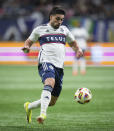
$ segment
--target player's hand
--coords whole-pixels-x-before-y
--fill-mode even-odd
[[[22,49],[24,53],[29,53],[30,49],[27,45],[26,47],[23,47]]]
[[[82,49],[78,49],[76,53],[76,55],[77,59],[78,59],[83,56],[83,53]]]

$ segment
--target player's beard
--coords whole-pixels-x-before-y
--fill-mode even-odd
[[[60,24],[56,24],[58,25],[55,25],[55,29],[58,29],[60,26]]]
[[[54,29],[58,29],[60,26],[60,24],[56,24],[56,25],[52,23],[53,24],[51,24]]]

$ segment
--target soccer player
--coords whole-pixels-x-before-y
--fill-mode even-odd
[[[84,53],[86,51],[87,47],[87,42],[90,38],[89,39],[89,35],[86,29],[83,27],[82,26],[80,22],[77,22],[77,27],[73,28],[71,31],[71,32],[75,38],[76,41],[78,45],[83,51]],[[80,68],[80,73],[83,75],[87,74],[86,73],[86,61],[84,57],[84,56],[79,59],[75,58],[73,64],[72,69],[72,73],[74,76],[78,74],[78,65]]]
[[[76,53],[77,51],[77,58],[81,57],[83,55],[82,50],[78,47],[76,42],[70,31],[68,30],[66,26],[61,25],[63,21],[65,16],[65,12],[62,8],[58,7],[54,7],[51,11],[49,15],[49,23],[47,24],[36,27],[28,38],[25,42],[24,46],[22,50],[26,53],[28,53],[30,50],[31,45],[38,40],[40,44],[40,50],[38,58],[38,64],[39,62],[38,69],[39,73],[41,78],[44,85],[44,87],[41,94],[41,99],[38,100],[30,103],[31,102],[27,102],[24,104],[25,112],[26,110],[27,120],[29,124],[31,122],[32,110],[32,109],[40,107],[41,108],[40,112],[40,116],[37,117],[37,121],[40,123],[44,123],[43,122],[46,118],[46,114],[48,106],[53,106],[56,102],[60,94],[62,87],[62,82],[64,73],[63,72],[63,66],[65,54],[65,47],[66,39],[68,40],[69,44],[74,50]]]

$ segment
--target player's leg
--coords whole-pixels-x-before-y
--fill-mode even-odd
[[[41,99],[34,101],[30,103],[30,101],[28,105],[28,110],[35,109],[35,108],[39,108],[41,104]],[[54,102],[55,99],[55,97],[54,99],[52,95],[52,99]],[[48,80],[48,79],[47,78],[47,80]],[[48,84],[49,84],[49,83],[48,82]],[[52,103],[52,102],[51,101],[51,103]]]
[[[48,63],[43,63],[39,65],[38,68],[39,73],[42,79],[43,84],[44,82],[44,87],[42,92],[41,95],[41,108],[40,115],[37,119],[37,120],[39,123],[43,123],[43,122],[46,117],[46,115],[47,109],[51,100],[51,93],[54,87],[55,83],[55,68],[52,64]]]
[[[72,75],[76,76],[78,73],[78,60],[75,58],[73,62],[72,69]]]
[[[87,74],[86,73],[86,61],[84,57],[80,58],[80,73],[83,75]]]
[[[53,90],[51,94],[51,100],[49,106],[52,106],[56,104],[56,102],[58,99],[62,90],[63,77],[64,73],[62,69],[58,69],[57,67],[56,72],[56,74],[55,85]]]
[[[37,108],[39,108],[41,104],[41,99],[34,101],[30,103],[29,102],[28,108],[29,110]]]
[[[41,111],[40,115],[37,120],[38,120],[39,123],[43,123],[43,122],[45,119],[46,113],[48,106],[51,106],[55,104],[58,98],[58,97],[60,94],[62,88],[63,74],[64,76],[63,69],[58,68],[54,67],[54,73],[52,70],[49,74],[48,72],[48,76],[49,76],[53,77],[51,78],[46,79],[44,83],[45,83],[44,89],[46,90],[43,91],[47,91],[43,93],[42,91],[41,100]],[[47,86],[46,89],[45,88],[45,86]],[[52,91],[51,89],[50,87],[52,87]],[[53,69],[52,66],[51,69]]]
[[[47,94],[49,94],[49,96],[52,89],[53,85],[54,87],[54,81],[56,81],[52,78],[53,79],[47,79],[46,81],[46,77],[47,78],[50,76],[52,76],[50,75],[55,73],[51,73],[51,72],[48,67],[50,65],[43,65],[46,64],[45,62],[44,64],[40,64],[38,67],[39,73],[42,79],[42,82],[45,83],[44,90],[42,92],[42,96],[41,94],[42,99],[40,99],[31,103],[30,102],[26,102],[24,105],[24,106],[26,113],[28,123],[32,122],[31,121],[32,111],[32,109],[40,107],[41,103],[41,101],[44,101],[42,100],[44,95]],[[45,93],[48,92],[50,93]],[[52,77],[54,77],[53,75]],[[46,67],[48,68],[45,68]],[[48,72],[50,73],[47,73]],[[44,74],[46,75],[43,75]]]
[[[41,104],[41,99],[38,100],[33,102],[32,102],[28,104],[28,108],[29,110],[37,108],[39,108]],[[49,106],[51,106],[55,105],[56,102],[58,98],[59,97],[51,95],[51,100],[49,104]]]
[[[41,103],[41,100],[40,99],[31,103],[29,102],[24,103],[24,107],[26,112],[27,122],[30,123],[31,123],[32,112],[32,108],[33,109],[40,107]]]
[[[54,106],[58,98],[59,97],[51,95],[51,99],[49,105],[50,106]],[[44,123],[42,122],[46,119],[46,115],[42,113],[41,113],[39,117],[38,116],[37,121],[40,123]]]
[[[39,123],[43,123],[43,122],[46,118],[46,114],[49,104],[51,100],[51,93],[54,87],[55,83],[55,79],[53,78],[47,78],[44,82],[44,88],[41,95],[41,110],[40,115],[37,119],[37,120]]]
[[[59,97],[55,96],[51,95],[51,100],[49,104],[49,106],[54,106],[55,105],[58,98]]]
[[[80,58],[80,73],[83,75],[87,74],[86,73],[86,63],[85,54],[84,56]],[[83,49],[83,53],[85,53],[85,49]]]
[[[32,111],[32,109],[37,108],[41,105],[41,111],[40,115],[37,119],[37,120],[39,123],[43,123],[43,122],[46,118],[46,112],[49,104],[51,100],[51,93],[53,89],[52,86],[53,88],[54,82],[55,80],[52,78],[47,78],[45,81],[44,89],[43,90],[41,95],[41,99],[33,102],[32,103],[28,102],[25,103],[24,106],[26,112],[27,118],[28,123],[31,123]]]

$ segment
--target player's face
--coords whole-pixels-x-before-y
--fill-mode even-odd
[[[59,28],[59,27],[62,23],[64,19],[64,15],[60,14],[55,14],[57,15],[51,15],[50,18],[50,23],[52,27],[56,29]]]

